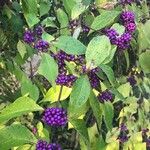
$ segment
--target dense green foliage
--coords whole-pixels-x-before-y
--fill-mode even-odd
[[[0,150],[35,150],[37,141],[41,139],[51,143],[59,143],[64,150],[145,150],[150,149],[150,45],[150,20],[149,5],[146,0],[136,1],[131,4],[122,5],[117,1],[97,0],[5,0],[0,0],[0,98]],[[127,31],[127,25],[122,23],[121,17],[122,11],[130,11],[135,13],[134,24],[137,27],[131,35],[131,39],[124,49],[117,43],[114,44],[110,37],[105,33],[107,29],[116,29],[119,38]],[[68,123],[61,127],[49,126],[42,117],[45,109],[52,107],[63,107],[67,112]],[[63,85],[57,83],[61,81],[57,79],[60,74],[60,65],[58,59],[62,59],[63,55],[66,57],[64,63],[67,74],[71,79]],[[26,41],[31,39],[25,35],[27,31],[35,30],[38,26],[42,27],[42,31],[41,36],[37,35],[36,40],[33,42]],[[38,40],[47,41],[43,47],[38,45]],[[60,51],[62,52],[61,58],[57,58]],[[110,91],[110,95],[106,96],[108,91]],[[104,96],[108,97],[103,100]]]

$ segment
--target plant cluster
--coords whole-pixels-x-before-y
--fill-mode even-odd
[[[139,1],[129,0],[108,1],[94,0],[26,0],[0,1],[0,50],[1,54],[0,61],[0,78],[1,82],[0,95],[0,140],[0,150],[16,149],[17,150],[129,150],[146,150],[150,149],[150,81],[150,65],[149,61],[150,57],[150,21],[149,6],[146,0]]]

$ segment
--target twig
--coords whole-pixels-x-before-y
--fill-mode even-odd
[[[58,99],[57,103],[58,101],[57,105],[59,105],[60,104],[61,106],[61,102],[60,101],[62,93],[63,87],[62,85],[60,88],[59,97],[58,95]]]

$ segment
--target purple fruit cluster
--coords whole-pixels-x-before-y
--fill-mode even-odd
[[[108,90],[106,90],[104,91],[100,93],[99,92],[98,99],[101,103],[107,102],[105,101],[109,101],[112,102],[113,100],[113,94]]]
[[[60,51],[56,54],[53,54],[52,52],[51,56],[57,61],[59,69],[59,73],[57,77],[56,82],[57,85],[61,85],[69,87],[71,87],[76,80],[78,78],[72,74],[69,74],[67,71],[65,61],[71,62],[69,61],[71,61],[75,62],[76,60],[76,56],[74,55],[70,55],[62,51]]]
[[[134,1],[135,0],[120,0],[120,3],[123,5],[127,5],[127,4],[131,5]]]
[[[134,75],[132,75],[128,77],[127,80],[130,84],[132,87],[136,85],[137,82]]]
[[[42,40],[42,36],[41,38],[43,31],[44,31],[42,26],[38,26],[32,30],[30,29],[26,29],[26,32],[25,30],[23,38],[24,42],[25,42],[30,45],[32,46],[39,51],[47,51],[49,47],[49,43],[46,41]]]
[[[67,122],[67,113],[65,109],[61,108],[47,108],[44,112],[42,119],[44,123],[45,123],[50,126],[58,126],[56,127],[61,126],[65,126]]]
[[[118,138],[120,142],[120,143],[124,143],[128,141],[129,137],[128,136],[128,131],[127,126],[123,123],[121,123],[120,128],[120,133],[118,137]]]
[[[54,143],[50,143],[50,144],[45,141],[41,140],[39,140],[36,145],[36,150],[62,150],[61,146],[58,144]]]
[[[69,22],[69,27],[70,29],[74,29],[79,25],[79,21],[77,20],[73,20]]]
[[[82,27],[82,31],[85,33],[87,33],[91,30],[90,29],[88,26],[83,25]]]
[[[123,11],[120,16],[120,19],[122,24],[125,28],[125,32],[121,35],[118,34],[116,30],[112,28],[105,30],[105,33],[109,38],[112,44],[116,45],[119,51],[120,50],[124,50],[129,48],[131,40],[132,40],[132,35],[136,29],[135,18],[135,16],[133,12],[129,11]]]
[[[135,14],[131,11],[123,11],[120,17],[121,21],[121,23],[125,26],[126,32],[130,33],[131,35],[136,29],[135,18]]]

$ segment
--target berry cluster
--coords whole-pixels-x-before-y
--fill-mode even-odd
[[[128,130],[125,124],[123,123],[121,123],[120,128],[120,133],[118,138],[121,144],[122,143],[127,142],[127,141],[129,138],[127,134],[128,134]]]
[[[123,6],[129,4],[130,6],[132,2],[133,4],[134,0],[120,0],[120,2]]]
[[[43,31],[43,27],[41,26],[37,26],[36,28],[32,30],[30,29],[26,29],[26,32],[25,30],[23,38],[24,42],[27,42],[25,43],[29,44],[35,48],[36,49],[40,51],[47,51],[47,50],[49,47],[49,43],[46,41],[42,40],[42,36],[41,38]]]
[[[62,108],[47,108],[44,112],[42,120],[48,125],[51,126],[62,126],[66,125],[67,121],[67,114],[66,110],[65,110]]]
[[[68,74],[66,67],[65,61],[69,61],[68,62],[72,61],[76,61],[77,59],[75,55],[70,55],[62,51],[60,51],[56,54],[52,53],[51,56],[57,61],[59,69],[59,75],[57,76],[56,83],[57,85],[61,85],[69,87],[72,86],[75,81],[76,81],[77,77],[72,74]]]
[[[62,150],[61,146],[59,144],[53,143],[48,144],[46,141],[40,140],[39,140],[36,145],[36,150]]]
[[[101,103],[103,103],[106,101],[108,101],[112,102],[113,98],[113,94],[108,90],[106,90],[104,91],[100,93],[99,92],[98,99]]]
[[[120,17],[121,21],[121,22],[125,27],[126,28],[126,32],[127,32],[131,34],[136,30],[135,17],[134,13],[131,11],[123,11]]]
[[[132,75],[128,77],[127,80],[130,84],[132,87],[136,85],[137,82],[134,75]]]
[[[134,13],[130,11],[123,11],[120,16],[120,19],[123,26],[124,24],[125,30],[125,32],[121,35],[118,34],[116,30],[112,28],[105,30],[105,33],[109,38],[112,44],[116,45],[119,50],[124,50],[128,48],[129,48],[131,40],[132,40],[132,35],[135,30],[136,30],[135,17]]]
[[[70,29],[74,29],[79,25],[79,21],[77,20],[73,20],[69,22],[69,27]]]
[[[150,137],[148,135],[149,129],[147,127],[146,129],[142,129],[142,134],[143,142],[146,142],[146,146],[148,150],[150,147]]]

